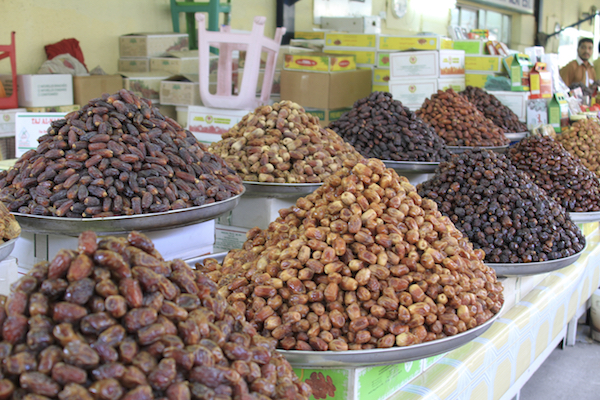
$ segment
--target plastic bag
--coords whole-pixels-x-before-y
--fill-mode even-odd
[[[37,72],[39,74],[70,74],[76,76],[85,76],[89,75],[85,66],[74,57],[69,54],[61,54],[50,60],[45,61]]]

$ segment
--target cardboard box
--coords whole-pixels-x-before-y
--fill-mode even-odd
[[[15,109],[0,109],[0,133],[12,133],[16,132],[16,113],[21,112],[26,112],[26,108],[17,108]]]
[[[421,107],[424,101],[430,96],[438,91],[438,78],[433,78],[431,79],[413,79],[395,80],[389,82],[389,91],[392,95],[394,99],[402,102],[404,106],[412,110],[415,110]]]
[[[176,106],[176,120],[180,125],[186,129],[187,129],[188,123],[188,106]]]
[[[383,92],[389,92],[389,84],[374,84],[372,87],[372,92],[380,91]]]
[[[73,76],[69,74],[37,74],[35,75],[17,75],[18,97],[18,101],[19,107],[39,107],[58,106],[74,104],[73,97]],[[12,78],[6,80],[12,81]]]
[[[15,156],[18,158],[28,151],[37,148],[38,144],[38,138],[46,134],[52,122],[64,118],[66,113],[53,112],[39,113],[23,112],[25,113],[17,113],[15,117],[15,127],[16,131],[15,138]]]
[[[284,60],[284,70],[306,71],[319,72],[324,72],[347,71],[356,70],[355,55],[318,53],[299,54],[286,54]]]
[[[283,69],[285,57],[286,54],[296,54],[313,53],[315,50],[309,48],[286,45],[280,47],[276,61],[275,69],[279,70]],[[244,51],[239,51],[239,68],[244,68],[245,64],[246,52]],[[266,68],[267,52],[261,52],[260,69]]]
[[[375,66],[378,68],[390,68],[390,57],[389,59],[390,52],[384,52],[378,51],[376,55],[376,59]]]
[[[511,91],[529,91],[529,76],[532,65],[527,55],[523,54],[516,54],[506,58],[506,64],[511,67],[506,69],[508,69],[511,81]]]
[[[465,72],[465,54],[464,50],[439,50],[439,55],[440,69],[439,76],[440,78],[458,76],[464,76]]]
[[[152,100],[154,102],[159,103],[160,99],[160,91],[161,81],[168,79],[169,75],[162,72],[148,72],[146,73],[122,73],[123,77],[124,77],[123,82],[125,89],[133,91],[137,96]]]
[[[547,64],[545,63],[537,62],[534,66],[529,75],[530,83],[530,98],[534,99],[537,98],[552,98],[552,73],[547,68]]]
[[[544,125],[548,123],[548,103],[546,99],[531,99],[527,101],[527,126],[530,131],[540,125]]]
[[[453,43],[453,50],[464,50],[465,54],[472,55],[484,55],[484,46],[485,42],[481,40],[455,40]]]
[[[569,127],[569,108],[568,103],[563,93],[556,93],[552,98],[548,104],[548,122],[554,129],[557,133],[561,132],[563,128]]]
[[[199,65],[198,50],[193,50],[191,51],[185,51],[169,52],[167,56],[161,57],[150,57],[150,71],[152,72],[157,71],[170,73],[172,75],[195,74],[199,74]]]
[[[340,54],[350,54],[355,56],[355,60],[357,65],[375,65],[376,61],[376,50],[372,48],[368,48],[336,47],[327,46],[323,49],[325,53]]]
[[[150,72],[150,58],[145,57],[143,58],[119,58],[118,63],[118,71],[123,72]]]
[[[308,113],[319,118],[320,124],[321,126],[326,127],[332,122],[336,121],[345,113],[351,110],[351,108],[344,108],[335,110],[327,109],[313,109],[309,108],[304,110]]]
[[[516,114],[520,121],[525,122],[527,113],[527,102],[529,94],[525,92],[494,91],[488,91],[489,94],[493,95],[504,105],[512,110]]]
[[[120,57],[154,57],[167,55],[167,53],[175,51],[184,51],[189,50],[189,37],[187,33],[136,33],[119,36],[119,43]]]
[[[294,39],[309,39],[307,40],[316,39],[325,39],[325,31],[295,31],[294,34]]]
[[[281,98],[294,101],[306,108],[329,109],[339,109],[353,106],[354,102],[370,94],[372,84],[371,79],[372,72],[368,70],[362,70],[335,72],[325,74],[316,72],[288,71],[283,70],[281,76]]]
[[[493,76],[499,75],[494,73],[478,72],[466,71],[465,76],[465,82],[466,86],[472,86],[482,88],[484,88],[487,81],[488,77]]]
[[[326,32],[325,37],[325,46],[348,47],[371,48],[375,48],[377,45],[377,40],[378,34],[370,34],[348,33]]]
[[[373,71],[373,84],[380,83],[387,84],[390,80],[390,69],[388,68],[374,68]]]
[[[217,109],[213,108],[196,106],[188,106],[188,130],[193,133],[198,140],[205,143],[209,143],[221,140],[221,135],[226,132],[241,120],[250,110]]]
[[[160,86],[160,104],[177,105],[202,105],[199,89],[199,74],[191,75],[178,75],[172,76],[165,80],[161,81]],[[216,90],[216,83],[214,86],[214,90]]]
[[[390,53],[390,80],[406,79],[410,77],[427,78],[438,78],[439,74],[439,51],[416,51],[414,52],[402,52]]]
[[[115,93],[124,87],[123,82],[123,77],[120,75],[91,75],[89,76],[77,76],[73,77],[74,99],[75,104],[83,105],[87,104],[89,100],[100,97],[103,93],[107,93],[111,94]]]
[[[380,35],[378,41],[378,50],[395,51],[418,50],[430,50],[453,49],[453,42],[448,38],[442,37],[438,35],[428,35],[406,36],[384,35]]]
[[[446,90],[451,88],[457,93],[466,90],[466,84],[464,76],[460,77],[446,78],[438,78],[438,90],[446,91]]]
[[[80,110],[81,106],[78,104],[71,105],[58,106],[48,107],[26,107],[25,110],[30,113],[62,113],[66,114],[71,112]]]
[[[502,66],[503,56],[479,55],[470,55],[466,54],[465,57],[465,67],[466,73],[473,72],[473,71],[480,72],[491,72],[498,73],[502,72],[503,64]]]
[[[10,256],[0,262],[0,294],[7,296],[11,295],[10,294],[10,285],[19,279],[17,259]]]
[[[281,70],[274,70],[273,82],[271,92],[271,96],[279,96],[281,89]],[[256,87],[256,95],[260,96],[262,89],[263,82],[264,78],[264,70],[260,70],[259,73],[257,82]],[[239,69],[238,73],[237,88],[241,87],[243,76],[243,69]]]

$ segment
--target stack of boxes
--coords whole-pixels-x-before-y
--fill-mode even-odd
[[[489,76],[500,76],[503,72],[503,56],[497,55],[486,55],[485,50],[485,41],[481,40],[461,40],[454,42],[454,49],[461,49],[465,51],[465,82],[467,86],[471,86],[483,88]]]
[[[337,54],[354,55],[357,69],[366,69],[373,71],[375,67],[377,58],[377,40],[380,35],[374,34],[361,34],[347,33],[327,32],[325,35],[325,40],[324,53]]]

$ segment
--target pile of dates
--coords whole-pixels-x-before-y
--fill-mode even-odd
[[[165,117],[147,100],[139,98],[131,92],[123,89],[117,93],[92,100],[80,110],[66,115],[64,119],[53,121],[46,134],[40,137],[37,149],[28,151],[18,160],[13,168],[0,173],[0,201],[4,202],[10,211],[26,214],[77,218],[88,217],[104,217],[162,212],[203,205],[225,200],[244,191],[240,177],[227,167],[221,158],[207,151],[207,146],[198,142],[193,135],[169,117]]]
[[[436,202],[421,197],[405,177],[399,177],[393,169],[386,169],[382,161],[371,159],[358,162],[353,167],[335,174],[324,185],[308,196],[298,199],[295,206],[280,210],[280,215],[265,231],[255,228],[249,231],[243,249],[231,251],[221,265],[214,259],[197,266],[218,284],[218,290],[263,336],[276,339],[280,348],[288,350],[343,351],[414,345],[458,334],[483,324],[501,309],[503,303],[502,286],[492,269],[483,264],[484,252],[475,249],[450,220],[439,212]]]
[[[179,400],[202,399],[309,399],[310,387],[297,378],[288,362],[275,351],[276,340],[260,336],[240,311],[232,307],[218,294],[216,285],[200,272],[193,270],[181,260],[164,261],[151,242],[143,235],[133,232],[126,238],[105,237],[98,241],[94,233],[86,232],[80,236],[78,250],[61,250],[52,261],[39,263],[24,277],[12,285],[9,297],[0,296],[0,357],[2,361],[2,375],[0,381],[0,399],[120,400],[145,400],[158,399]]]
[[[597,176],[592,172],[577,158],[568,153],[560,143],[547,136],[532,136],[521,140],[517,145],[509,149],[508,156],[510,160],[518,169],[526,172],[535,184],[546,191],[555,201],[559,203],[569,212],[589,212],[600,211],[600,182]]]
[[[466,90],[459,93],[466,97],[468,101],[475,105],[480,112],[487,118],[491,120],[495,125],[503,129],[504,132],[508,132],[519,133],[528,131],[526,124],[520,122],[516,114],[509,108],[500,102],[494,95],[490,94],[481,88],[471,86],[467,86]]]
[[[320,127],[318,118],[307,113],[299,104],[288,101],[282,101],[271,106],[263,106],[244,116],[242,120],[222,136],[222,140],[211,144],[209,151],[223,158],[227,164],[241,176],[244,181],[275,183],[322,183],[328,177],[343,167],[345,159],[354,161],[363,158],[353,147],[342,140],[334,131]]]
[[[440,90],[425,101],[421,108],[416,112],[417,116],[429,123],[444,140],[448,146],[486,147],[507,145],[509,141],[504,134],[503,130],[486,117],[471,103],[464,97],[457,93],[452,88],[445,91]]]
[[[330,123],[329,128],[335,131],[346,141],[355,147],[358,152],[368,158],[376,158],[384,160],[403,161],[440,161],[448,158],[449,154],[445,147],[445,142],[439,136],[432,127],[425,123],[399,101],[393,99],[391,94],[386,92],[373,92],[370,96],[356,101],[352,109],[341,116],[339,120]]]
[[[594,119],[585,119],[573,123],[567,130],[562,133],[557,135],[556,139],[563,145],[566,150],[574,156],[580,159],[585,166],[597,175],[600,175],[600,123]]]
[[[484,149],[477,149],[458,155],[453,155],[450,161],[440,164],[433,178],[417,186],[419,194],[436,202],[442,214],[448,216],[455,226],[469,238],[475,247],[486,252],[485,261],[492,263],[523,263],[553,260],[570,256],[582,250],[585,246],[585,240],[580,230],[570,219],[563,207],[532,182],[525,172],[518,170],[506,157]]]

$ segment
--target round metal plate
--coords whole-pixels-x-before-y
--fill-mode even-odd
[[[483,262],[488,266],[494,269],[498,277],[499,276],[507,277],[514,276],[526,276],[540,274],[554,271],[568,266],[576,262],[585,250],[585,249],[571,256],[559,259],[540,262],[522,263],[491,263]]]
[[[18,237],[17,237],[1,244],[0,245],[0,261],[4,260],[5,259],[10,255],[14,248]]]
[[[391,168],[397,171],[416,172],[430,173],[434,172],[439,164],[439,162],[429,162],[407,161],[402,161],[382,160],[387,168]]]
[[[412,361],[445,353],[466,344],[486,331],[498,317],[501,311],[483,324],[460,334],[442,339],[420,344],[404,347],[396,347],[384,349],[358,350],[341,351],[337,352],[331,351],[313,351],[279,350],[294,367],[313,367],[317,365],[321,367],[353,367],[386,365]],[[227,253],[225,252],[193,258],[185,261],[192,267],[197,263],[209,258],[215,258],[219,263],[223,261]]]
[[[568,214],[571,219],[574,223],[586,223],[600,221],[600,211],[596,211],[598,212],[569,212]]]
[[[500,311],[483,324],[459,334],[441,339],[405,347],[396,347],[381,349],[337,351],[315,351],[277,350],[295,367],[354,367],[377,366],[394,364],[413,361],[446,353],[459,347],[473,340],[487,331],[499,316]]]
[[[527,130],[527,132],[507,133],[505,133],[505,135],[511,142],[514,141],[518,141],[528,136],[529,132]]]
[[[503,153],[507,150],[508,146],[509,145],[504,145],[506,146],[499,146],[487,147],[483,146],[479,147],[467,146],[447,146],[448,151],[454,154],[460,154],[466,151],[466,150],[470,150],[478,148],[484,149],[492,151],[499,153]]]
[[[245,195],[251,197],[265,197],[280,198],[300,196],[310,194],[320,187],[324,183],[300,183],[296,184],[286,183],[272,183],[256,182],[242,181],[246,189]]]
[[[85,231],[90,230],[95,231],[98,235],[118,234],[134,230],[141,231],[153,231],[181,227],[211,220],[235,208],[244,192],[226,200],[200,206],[158,213],[144,214],[128,216],[120,216],[100,218],[70,218],[41,216],[17,213],[13,213],[24,231],[42,234],[58,234],[70,236],[76,236]]]

